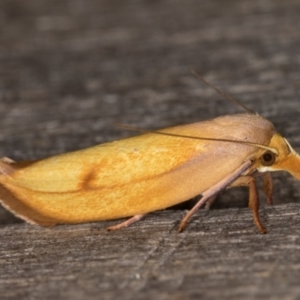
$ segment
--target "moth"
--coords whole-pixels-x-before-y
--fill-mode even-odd
[[[72,224],[129,217],[129,219],[108,229],[113,230],[125,227],[139,220],[150,212],[167,208],[202,194],[202,196],[195,206],[188,212],[179,225],[179,231],[183,230],[191,216],[202,206],[223,190],[238,186],[249,186],[249,206],[252,210],[255,224],[261,233],[267,233],[259,218],[259,201],[256,183],[258,176],[263,178],[263,190],[267,197],[268,203],[272,204],[272,180],[270,172],[284,170],[300,180],[300,158],[285,138],[278,133],[270,121],[246,108],[246,113],[221,116],[210,120],[158,130],[76,151],[30,162],[17,162],[3,157],[0,162],[0,200],[3,206],[27,222],[44,226],[66,223]],[[213,87],[217,92],[234,101],[231,97]],[[199,78],[209,85],[204,79]]]

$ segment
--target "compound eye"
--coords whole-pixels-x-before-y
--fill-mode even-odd
[[[260,158],[261,163],[265,166],[269,166],[273,164],[274,164],[275,160],[276,160],[276,156],[273,152],[269,151],[268,151],[264,153]]]

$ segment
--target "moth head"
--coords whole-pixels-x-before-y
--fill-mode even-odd
[[[279,170],[286,171],[293,175],[296,179],[300,180],[300,156],[296,152],[291,146],[285,138],[278,134],[274,134],[268,146],[271,150],[265,150],[260,153],[257,159],[257,167],[258,171],[262,172],[279,171]]]

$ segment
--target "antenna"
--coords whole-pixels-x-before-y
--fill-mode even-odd
[[[278,152],[276,148],[274,148],[260,144],[253,142],[244,141],[238,140],[224,139],[212,138],[196,136],[184,135],[172,133],[156,130],[148,130],[127,125],[117,123],[113,122],[114,125],[128,130],[135,131],[143,133],[150,133],[168,136],[184,138],[193,139],[204,140],[220,142],[225,142],[241,144],[252,146],[262,149],[267,150],[277,155],[278,155]]]
[[[220,90],[208,82],[201,76],[193,70],[192,69],[190,70],[193,75],[204,83],[208,86],[215,90],[215,91],[228,100],[232,102],[241,107],[249,113],[252,114],[257,114],[257,113],[247,107],[243,104],[226,93]]]

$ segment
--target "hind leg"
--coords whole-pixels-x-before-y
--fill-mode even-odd
[[[142,214],[140,215],[136,215],[132,217],[127,220],[116,225],[111,226],[107,228],[108,231],[112,231],[127,227],[132,224],[142,219],[146,214]]]

